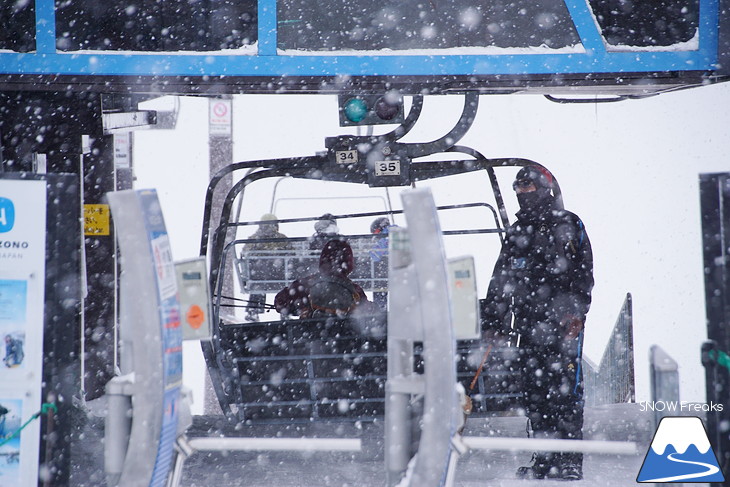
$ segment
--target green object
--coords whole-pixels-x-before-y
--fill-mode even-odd
[[[4,438],[0,439],[0,447],[1,447],[8,443],[13,439],[19,435],[23,429],[27,427],[31,422],[39,417],[43,414],[47,414],[49,410],[53,410],[54,414],[58,412],[57,406],[52,403],[43,403],[40,411],[39,411],[34,414],[19,428],[11,434]]]
[[[345,102],[343,109],[345,116],[349,121],[357,123],[363,120],[367,116],[368,110],[366,103],[363,99],[359,98],[351,98]]]
[[[716,361],[720,365],[724,367],[730,371],[730,355],[722,351],[716,350],[710,350],[709,353],[710,358]]]

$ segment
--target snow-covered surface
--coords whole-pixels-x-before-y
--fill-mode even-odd
[[[222,487],[245,486],[308,487],[333,486],[364,487],[385,485],[385,464],[381,457],[373,454],[379,446],[381,429],[372,437],[367,429],[364,431],[366,451],[360,454],[320,453],[299,454],[265,453],[196,454],[190,457],[183,475],[182,487],[200,487],[210,485]],[[574,487],[587,486],[628,486],[634,484],[653,433],[653,424],[650,414],[640,411],[637,403],[586,409],[585,437],[592,440],[635,441],[638,445],[638,453],[634,455],[613,455],[589,454],[585,456],[584,481],[571,483]],[[514,475],[518,467],[529,464],[532,451],[493,451],[471,450],[460,458],[456,470],[455,487],[536,486],[551,487],[566,486],[562,480],[517,480]],[[526,418],[515,417],[469,418],[464,434],[468,436],[505,436],[513,438],[525,438]],[[352,434],[348,427],[342,427],[342,435]],[[277,434],[285,434],[289,427]]]
[[[256,42],[249,45],[245,45],[235,49],[226,49],[211,51],[194,51],[190,50],[176,51],[140,51],[118,50],[85,50],[59,51],[58,54],[73,55],[117,55],[121,56],[144,55],[185,55],[208,56],[248,55],[256,55],[258,52],[258,43]]]
[[[609,52],[641,52],[645,51],[654,52],[667,52],[690,51],[699,49],[699,30],[697,30],[692,38],[687,41],[668,46],[635,46],[616,44],[617,45],[606,44],[606,47]]]
[[[253,427],[231,425],[219,416],[196,416],[194,425],[187,433],[192,437],[219,438],[223,435],[247,436],[253,434],[271,438],[299,438],[309,436],[321,438],[362,438],[363,452],[276,452],[254,451],[202,452],[192,454],[186,461],[182,476],[181,487],[321,487],[329,486],[346,487],[384,486],[386,482],[385,467],[382,455],[382,426],[342,424],[329,425],[317,424],[302,426],[291,425]],[[584,461],[584,480],[570,483],[572,487],[591,486],[624,487],[634,485],[654,432],[653,420],[650,412],[642,411],[638,404],[620,404],[586,409],[584,436],[589,440],[634,441],[637,445],[637,453],[633,455],[586,454]],[[493,451],[471,450],[459,458],[454,485],[458,487],[504,487],[517,485],[521,487],[565,487],[565,482],[556,480],[517,480],[514,475],[518,467],[529,464],[531,451]],[[78,487],[106,487],[103,466],[103,421],[92,417],[78,443],[72,446],[72,472],[71,485]],[[522,417],[469,418],[465,431],[468,436],[525,438],[526,420]]]
[[[583,46],[579,44],[572,46],[567,46],[559,48],[551,48],[545,45],[528,47],[513,47],[507,48],[492,46],[468,46],[438,49],[411,49],[403,50],[393,49],[363,50],[338,50],[330,51],[296,50],[290,49],[278,50],[278,55],[295,56],[364,56],[368,57],[383,56],[446,56],[469,55],[521,55],[528,54],[532,55],[539,54],[576,54],[585,53]]]
[[[409,49],[345,50],[324,51],[320,50],[276,49],[279,56],[363,56],[367,57],[388,56],[435,56],[486,55],[492,56],[513,55],[570,54],[582,54],[587,52],[582,44],[553,48],[543,44],[538,46],[522,47],[474,46],[464,46],[448,48]],[[252,56],[258,54],[258,41],[235,49],[225,49],[213,51],[139,51],[117,50],[86,50],[58,51],[58,54],[71,55],[114,55],[118,56],[147,55],[167,55],[224,56],[237,55]],[[673,52],[697,50],[699,46],[699,31],[697,31],[691,40],[667,46],[646,46],[612,45],[604,42],[607,51],[612,52]],[[18,52],[7,49],[0,49],[1,54]]]

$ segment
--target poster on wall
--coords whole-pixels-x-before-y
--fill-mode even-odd
[[[21,427],[41,408],[42,353],[44,318],[45,259],[46,235],[46,184],[45,180],[0,179],[0,487],[12,487],[37,484],[40,436],[40,421],[33,421],[20,431]]]
[[[21,420],[23,408],[23,399],[15,398],[0,397],[0,486],[5,487],[25,485],[21,483],[19,466],[20,464],[20,435],[13,436],[13,433],[19,429],[22,423]]]
[[[8,368],[24,367],[25,330],[27,322],[26,317],[26,308],[28,300],[27,291],[27,281],[23,280],[1,279],[0,284],[0,337],[2,337],[3,343],[0,353],[3,365]]]

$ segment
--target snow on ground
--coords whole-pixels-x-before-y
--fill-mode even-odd
[[[360,437],[363,441],[363,451],[358,453],[210,452],[193,454],[186,460],[180,487],[363,487],[386,486],[385,465],[382,456],[382,428],[374,427],[362,429],[352,424],[329,425],[236,427],[218,416],[195,416],[194,424],[188,431],[189,437],[226,435],[280,437],[316,436],[321,437]],[[640,411],[638,403],[586,408],[584,438],[594,440],[632,441],[637,443],[637,454],[628,456],[589,454],[584,459],[584,480],[567,484],[576,487],[635,487],[638,474],[654,433],[652,413]],[[473,450],[460,457],[454,487],[565,487],[567,482],[556,480],[517,480],[514,475],[518,467],[529,464],[532,452],[481,451]],[[96,418],[89,422],[78,444],[72,446],[72,485],[79,487],[106,487],[103,465],[103,420]],[[524,437],[526,420],[522,417],[469,418],[465,436],[492,436]],[[691,484],[698,487],[706,487],[707,484]]]
[[[182,483],[182,487],[201,487],[206,486],[233,487],[243,486],[260,487],[317,487],[326,486],[349,487],[386,485],[384,461],[369,451],[364,454],[290,453],[201,453],[191,456],[187,461]],[[603,455],[592,454],[585,457],[583,481],[571,482],[572,486],[636,486],[636,479],[653,434],[653,424],[650,414],[640,412],[637,404],[590,408],[586,409],[585,438],[637,442],[639,454],[631,456]],[[472,450],[461,457],[458,465],[455,487],[488,487],[514,486],[565,487],[565,482],[556,480],[517,480],[514,475],[518,467],[529,463],[532,452],[492,452]],[[515,437],[525,436],[525,419],[521,417],[496,417],[492,418],[470,418],[465,431],[466,436],[492,435]],[[366,441],[366,448],[374,446]]]

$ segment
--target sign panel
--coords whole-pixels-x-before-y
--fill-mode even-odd
[[[209,135],[214,136],[223,136],[227,137],[231,136],[232,116],[232,105],[230,99],[211,99],[209,103]]]
[[[471,256],[450,259],[448,263],[449,281],[452,297],[451,303],[455,334],[457,339],[474,339],[479,338],[480,332],[476,276],[474,260]]]
[[[340,164],[346,165],[358,163],[359,159],[358,152],[355,148],[351,150],[345,150],[335,151],[335,163]]]
[[[84,204],[84,235],[89,236],[110,236],[110,225],[109,206],[105,204]]]
[[[113,144],[114,150],[113,157],[115,169],[128,169],[131,167],[132,147],[132,136],[131,132],[125,132],[121,133],[117,133],[113,134]]]
[[[175,267],[179,294],[183,335],[183,340],[210,340],[212,334],[210,322],[210,297],[205,259],[203,257],[176,263]]]
[[[401,172],[400,171],[400,160],[385,160],[383,161],[376,161],[374,165],[375,176],[399,176]]]
[[[0,335],[4,346],[0,350],[0,438],[11,436],[40,409],[41,397],[43,356],[42,352],[44,321],[46,210],[46,182],[41,180],[0,180]],[[0,486],[36,485],[38,477],[40,434],[40,421],[32,421],[18,436],[0,445]]]

